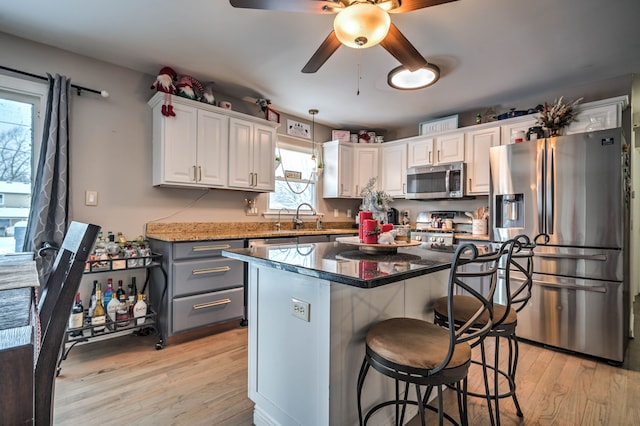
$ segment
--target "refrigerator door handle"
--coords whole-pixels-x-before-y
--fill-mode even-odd
[[[542,286],[562,289],[577,290],[594,292],[601,293],[607,293],[607,286],[588,286],[570,285],[553,283],[545,281],[537,280],[533,280],[533,283]]]
[[[545,253],[537,253],[534,255],[543,258],[548,258],[571,259],[587,260],[602,261],[607,261],[608,259],[607,254],[584,255],[580,254],[567,254]]]
[[[536,161],[537,165],[537,171],[536,175],[537,185],[537,192],[538,226],[538,231],[543,234],[545,231],[543,220],[544,204],[543,190],[544,162],[544,140],[540,140],[538,146],[537,157]]]
[[[548,160],[546,174],[546,200],[545,204],[546,220],[546,231],[549,235],[554,233],[554,206],[555,184],[555,146],[550,144],[548,151]]]

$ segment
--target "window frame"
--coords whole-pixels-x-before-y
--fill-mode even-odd
[[[276,156],[280,156],[280,150],[296,151],[302,153],[308,153],[310,157],[312,149],[311,142],[306,141],[304,143],[293,143],[285,141],[279,138],[276,144]],[[317,215],[319,199],[319,190],[318,186],[319,180],[315,173],[311,182],[314,185],[313,206],[314,212],[305,207],[299,211],[300,216],[313,216],[315,211]],[[264,214],[271,215],[284,215],[286,214],[293,215],[297,214],[295,210],[287,212],[280,209],[275,210],[270,208],[271,201],[271,197],[275,192],[271,193],[268,193],[267,208]],[[305,178],[298,180],[289,180],[292,181],[306,183],[307,179]],[[275,176],[275,181],[284,181],[284,178]]]

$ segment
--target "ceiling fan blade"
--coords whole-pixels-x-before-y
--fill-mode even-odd
[[[232,7],[238,8],[257,9],[278,11],[311,13],[326,14],[333,14],[343,7],[342,3],[337,3],[332,1],[320,0],[229,0]]]
[[[313,55],[301,71],[304,73],[315,73],[341,45],[341,43],[338,39],[334,31],[332,31]]]
[[[400,6],[389,10],[389,13],[404,13],[419,9],[435,6],[458,0],[400,0]]]
[[[384,48],[401,63],[404,67],[413,72],[427,64],[426,60],[392,22],[387,35],[380,44]]]

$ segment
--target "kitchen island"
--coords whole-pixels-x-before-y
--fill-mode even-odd
[[[259,246],[241,249],[223,250],[222,255],[248,263],[249,379],[249,398],[255,402],[254,421],[255,425],[358,425],[356,398],[356,380],[364,354],[364,337],[371,324],[391,317],[402,316],[432,320],[431,301],[446,294],[453,251],[433,251],[423,245],[398,249],[396,253],[369,254],[359,250],[357,246],[336,242],[323,243]],[[363,395],[363,409],[372,406],[374,402],[393,395],[395,391],[393,382],[379,374],[369,374]],[[389,409],[371,419],[370,424],[391,424],[393,409]]]

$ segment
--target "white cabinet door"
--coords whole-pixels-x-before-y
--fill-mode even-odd
[[[198,134],[197,155],[197,183],[209,187],[221,187],[226,186],[227,182],[228,146],[228,137],[229,129],[228,124],[229,118],[223,115],[201,109],[198,113],[198,123],[197,130]]]
[[[247,189],[253,184],[252,156],[253,130],[252,123],[237,119],[231,117],[229,128],[229,168],[228,187]]]
[[[621,123],[618,105],[613,104],[594,107],[590,107],[585,104],[576,115],[574,121],[564,128],[564,134],[569,135],[588,131],[609,129],[611,128],[620,127]]]
[[[380,188],[388,193],[391,197],[404,197],[406,192],[407,147],[407,143],[402,144],[387,146],[382,145],[380,162],[381,164],[381,181]]]
[[[466,136],[466,154],[467,188],[467,194],[473,195],[488,194],[490,185],[489,160],[489,151],[491,147],[500,146],[500,128],[498,126],[490,128],[468,132]]]
[[[458,133],[453,133],[440,136],[436,136],[435,141],[436,152],[434,156],[434,164],[443,164],[464,161],[465,132],[460,132]]]
[[[506,123],[501,123],[500,129],[501,133],[501,144],[503,145],[512,144],[512,134],[518,131],[525,131],[525,136],[529,128],[536,126],[536,118],[539,114],[529,115],[521,117],[509,119]]]
[[[273,128],[256,124],[254,125],[253,160],[254,184],[253,189],[268,192],[275,190],[275,174],[274,169],[275,147],[275,132]]]
[[[323,181],[323,198],[350,198],[354,197],[353,162],[353,147],[349,144],[336,141],[325,142],[323,145],[323,159],[325,164],[322,181]]]
[[[197,146],[197,109],[179,104],[173,104],[176,117],[166,117],[161,114],[161,105],[156,106],[153,111],[154,124],[153,135],[154,166],[153,173],[153,185],[194,185],[196,178]]]
[[[408,168],[433,164],[434,137],[426,137],[408,142],[408,155],[407,164]]]
[[[375,187],[379,189],[380,185],[378,162],[378,158],[379,150],[378,146],[370,146],[356,146],[353,151],[353,156],[354,186],[355,184],[353,196],[359,199],[361,190],[368,184],[370,179],[376,177],[376,182]]]

